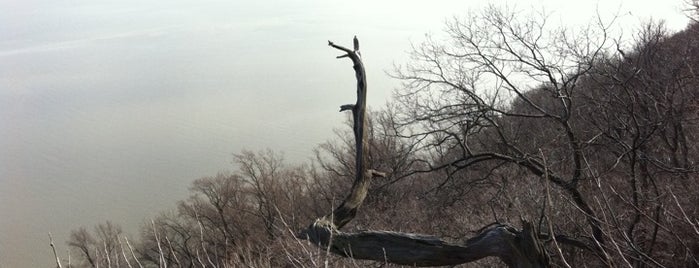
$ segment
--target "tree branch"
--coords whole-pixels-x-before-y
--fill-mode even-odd
[[[51,233],[48,233],[49,238],[50,242],[50,246],[52,249],[54,256],[56,259],[56,263],[58,268],[62,268],[62,263],[61,265],[60,259],[57,254],[56,250],[52,237]]]
[[[451,243],[433,236],[385,231],[365,231],[353,233],[347,233],[339,230],[353,219],[368,193],[369,181],[375,177],[385,177],[385,173],[367,169],[365,121],[366,99],[366,77],[362,61],[358,54],[358,41],[355,36],[354,51],[329,41],[329,46],[347,53],[337,58],[348,57],[353,61],[357,84],[357,104],[342,105],[340,111],[351,110],[353,117],[353,128],[356,144],[355,167],[355,179],[348,195],[340,205],[329,214],[317,219],[311,224],[297,234],[297,238],[306,239],[318,246],[338,255],[358,259],[372,260],[412,266],[437,266],[462,264],[491,256],[498,257],[511,267],[547,267],[549,258],[530,222],[523,222],[523,230],[519,231],[506,225],[499,224],[488,228],[476,236],[461,243]]]

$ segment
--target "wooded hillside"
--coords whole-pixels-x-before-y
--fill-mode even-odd
[[[633,41],[624,43],[609,36],[609,26],[601,22],[582,29],[549,28],[540,19],[491,7],[466,19],[450,20],[444,41],[429,38],[413,50],[411,59],[392,74],[403,82],[390,105],[357,118],[362,103],[341,106],[355,115],[346,129],[339,130],[335,138],[316,147],[316,160],[301,166],[286,165],[281,154],[273,151],[242,151],[234,156],[237,172],[196,179],[190,188],[191,197],[178,203],[176,211],[164,212],[144,227],[140,237],[127,244],[117,226],[107,222],[91,232],[85,228],[75,230],[69,242],[75,267],[212,267],[388,267],[396,264],[423,265],[416,261],[401,262],[388,252],[377,252],[384,260],[356,260],[353,252],[344,251],[374,242],[341,235],[388,236],[428,247],[467,247],[493,230],[508,231],[517,242],[528,239],[540,247],[516,254],[534,254],[540,266],[585,267],[625,266],[638,267],[699,267],[699,112],[699,24],[693,23],[681,32],[668,34],[660,24],[650,24],[634,33]],[[330,43],[353,61],[358,80],[358,92],[372,86],[360,78],[358,44],[352,50]],[[462,265],[468,267],[515,265],[498,252],[481,256],[493,256]],[[342,210],[351,189],[357,189],[358,175],[369,189],[353,209]],[[311,237],[317,217],[330,225],[328,237]],[[357,133],[357,121],[364,121],[365,133]],[[419,260],[418,249],[402,249]],[[348,64],[343,57],[337,64]],[[442,259],[456,256],[445,253]]]

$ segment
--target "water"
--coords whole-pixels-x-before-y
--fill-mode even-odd
[[[190,36],[173,33],[164,38],[122,39],[51,49],[43,47],[2,54],[0,58],[0,146],[3,151],[0,155],[0,267],[49,267],[54,262],[46,233],[52,232],[60,254],[65,258],[70,230],[83,226],[89,228],[108,219],[122,226],[129,235],[138,234],[139,225],[161,211],[174,208],[175,202],[187,197],[189,184],[195,179],[234,169],[231,154],[244,149],[258,150],[268,148],[282,152],[290,162],[303,162],[310,158],[315,145],[331,137],[333,128],[341,126],[346,116],[337,112],[339,105],[354,101],[354,81],[351,64],[334,58],[336,52],[325,46],[325,40],[303,39],[287,42],[293,54],[275,50],[274,45],[250,48],[248,53],[232,53],[242,45],[229,41],[207,46],[215,51],[200,51],[199,44],[188,44]],[[380,106],[390,94],[389,78],[369,80],[383,89],[372,92],[373,105]],[[372,75],[383,76],[382,69],[372,69]]]
[[[285,122],[274,120],[273,115],[266,119],[255,119],[261,107],[253,108],[243,103],[237,104],[235,94],[224,97],[217,95],[197,101],[159,103],[155,101],[132,105],[115,104],[108,109],[109,102],[96,109],[73,106],[62,107],[60,111],[36,111],[44,107],[62,104],[55,103],[60,97],[45,94],[29,100],[5,96],[1,105],[3,113],[0,164],[0,250],[2,267],[45,267],[52,261],[46,233],[52,232],[62,254],[70,230],[82,226],[89,226],[108,220],[122,225],[133,235],[141,221],[154,216],[157,212],[174,207],[175,201],[186,197],[189,184],[194,179],[234,168],[231,163],[231,154],[244,148],[259,149],[267,147],[285,151],[288,158],[303,159],[309,155],[314,144],[330,133],[331,122],[316,129],[309,125],[308,120],[324,121],[319,117],[298,112],[300,120],[293,120],[288,116],[280,116]],[[304,134],[295,130],[297,126],[305,126],[308,132]],[[286,139],[295,141],[291,147]]]
[[[143,58],[126,49],[111,50],[125,45],[108,43],[64,50],[4,55],[0,64],[3,89],[0,93],[0,198],[0,267],[47,267],[53,260],[46,233],[52,232],[60,253],[66,257],[66,244],[70,230],[110,220],[123,226],[128,233],[136,235],[140,223],[161,211],[173,208],[177,200],[186,198],[189,184],[194,179],[233,169],[231,154],[244,149],[257,150],[267,148],[285,152],[288,159],[301,163],[311,156],[313,147],[332,135],[332,128],[345,118],[335,112],[344,94],[317,92],[318,87],[328,86],[328,81],[312,81],[314,70],[288,75],[283,69],[255,65],[257,60],[238,56],[229,58],[210,55],[179,55],[176,47],[171,52],[161,51]],[[328,63],[336,63],[329,56]]]

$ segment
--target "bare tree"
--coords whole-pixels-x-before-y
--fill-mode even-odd
[[[107,222],[96,225],[92,234],[83,227],[73,231],[71,233],[68,245],[78,252],[78,267],[128,267],[132,258],[123,254],[123,245],[121,241],[123,234],[121,227],[109,221],[105,221]]]
[[[661,235],[664,242],[672,241],[690,263],[696,261],[692,243],[682,238],[680,231],[669,226],[678,226],[680,219],[664,219],[659,216],[672,205],[669,192],[658,187],[660,180],[670,185],[697,187],[691,179],[679,184],[677,178],[695,178],[696,170],[692,167],[696,157],[691,145],[695,135],[686,130],[697,127],[695,100],[696,26],[676,35],[677,43],[671,42],[667,34],[652,27],[642,30],[636,47],[624,52],[619,40],[610,38],[608,33],[613,22],[596,21],[582,29],[548,28],[545,14],[532,14],[490,7],[482,13],[448,23],[448,40],[442,43],[430,38],[413,51],[411,64],[398,68],[396,76],[405,82],[398,95],[402,115],[398,121],[399,134],[417,141],[418,153],[427,168],[421,171],[430,174],[445,173],[446,181],[461,180],[472,182],[510,180],[521,188],[504,192],[518,200],[519,214],[527,218],[540,218],[537,236],[545,237],[567,249],[554,261],[563,264],[566,258],[576,258],[600,265],[628,264],[638,266],[672,263],[657,247]],[[531,198],[532,206],[525,202],[522,188],[539,191],[539,196],[548,196],[548,188],[537,186],[553,184],[551,200],[557,215],[545,215],[544,199]],[[474,170],[482,169],[484,176],[471,176]],[[680,200],[695,200],[687,193]],[[682,230],[693,230],[685,221]]]
[[[190,188],[192,195],[186,200],[179,202],[177,211],[164,213],[143,227],[139,251],[143,261],[149,264],[185,267],[214,266],[218,267],[259,266],[277,266],[288,261],[287,256],[280,253],[288,242],[280,235],[288,232],[289,225],[297,225],[298,221],[306,221],[310,218],[307,206],[313,202],[307,197],[309,183],[306,179],[306,170],[302,167],[287,167],[283,162],[282,155],[269,150],[255,152],[244,150],[233,157],[239,169],[232,173],[221,173],[215,176],[196,179]]]
[[[683,254],[684,263],[696,264],[695,243],[684,236],[694,237],[695,223],[682,217],[662,217],[663,213],[683,216],[694,198],[683,187],[696,191],[695,146],[691,146],[697,125],[695,96],[697,52],[694,26],[669,40],[666,34],[651,27],[641,31],[636,48],[621,48],[621,40],[608,37],[614,21],[604,22],[600,19],[581,29],[548,28],[545,14],[529,14],[491,7],[464,20],[455,19],[448,24],[449,39],[445,45],[430,38],[415,48],[411,64],[398,68],[396,76],[406,83],[398,92],[399,114],[393,122],[394,135],[410,140],[413,170],[406,173],[445,177],[439,187],[472,188],[480,182],[503,180],[504,184],[490,183],[500,189],[474,191],[473,196],[495,194],[507,196],[513,211],[491,209],[497,224],[463,243],[449,243],[436,237],[381,231],[341,232],[341,228],[355,217],[367,194],[372,176],[367,150],[365,107],[366,83],[361,57],[353,50],[329,43],[353,61],[357,80],[358,104],[341,106],[341,111],[352,110],[355,142],[354,163],[340,150],[329,148],[339,166],[323,166],[338,175],[354,174],[354,181],[348,195],[332,213],[318,219],[299,234],[329,251],[347,257],[419,266],[460,264],[490,256],[497,256],[510,266],[547,266],[551,256],[555,264],[569,265],[571,259],[594,265],[662,266],[675,263],[659,245],[669,243]],[[524,218],[521,231],[500,223],[498,219],[506,212]],[[515,237],[526,245],[503,243],[504,237]]]
[[[250,194],[255,201],[256,207],[252,212],[263,224],[265,233],[268,239],[273,239],[277,236],[278,230],[278,208],[282,200],[278,200],[288,190],[283,188],[282,182],[289,174],[283,174],[284,170],[282,164],[283,158],[279,155],[275,155],[270,149],[256,154],[250,151],[243,151],[242,153],[234,155],[235,161],[239,166],[241,174],[245,181],[249,184]]]
[[[680,213],[671,195],[681,195],[680,207],[690,206],[698,201],[693,193],[686,192],[696,190],[699,186],[695,184],[697,170],[694,164],[699,156],[696,145],[698,126],[696,122],[697,102],[697,77],[692,70],[697,67],[698,48],[691,44],[697,41],[696,24],[692,25],[685,31],[671,35],[667,34],[661,24],[648,23],[636,36],[636,45],[632,51],[610,59],[601,64],[595,74],[590,75],[588,82],[591,87],[581,94],[581,101],[589,104],[588,108],[581,109],[580,117],[600,135],[594,146],[596,158],[590,160],[591,166],[600,172],[599,176],[607,177],[608,196],[617,201],[605,205],[605,210],[614,220],[608,223],[618,232],[610,232],[610,236],[622,244],[623,253],[634,266],[655,265],[671,262],[658,246],[673,244],[680,250],[692,248],[685,238],[693,236],[691,224],[687,226],[681,219],[661,216],[666,213]],[[697,263],[697,254],[689,250],[684,257],[691,262]]]
[[[489,226],[477,236],[462,243],[451,243],[432,236],[384,231],[363,231],[355,233],[347,233],[339,230],[355,217],[367,194],[370,180],[377,177],[384,177],[385,174],[368,168],[368,158],[366,152],[366,134],[365,130],[366,118],[366,79],[363,64],[358,52],[329,42],[330,46],[344,52],[339,58],[349,57],[353,63],[357,81],[357,103],[340,106],[340,111],[351,110],[353,118],[353,131],[355,139],[355,179],[349,193],[342,203],[329,214],[317,219],[310,225],[299,233],[299,237],[307,239],[320,247],[339,255],[357,259],[364,259],[415,266],[433,266],[466,263],[490,256],[496,256],[512,267],[541,267],[548,265],[548,258],[532,228],[531,224],[524,222],[524,229],[520,231],[505,225]],[[355,48],[359,46],[355,37]]]

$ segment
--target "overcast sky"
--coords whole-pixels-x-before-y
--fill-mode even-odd
[[[184,1],[120,0],[116,1],[22,0],[0,0],[0,213],[0,267],[48,267],[52,260],[46,233],[52,231],[64,256],[69,230],[84,226],[89,227],[109,219],[122,226],[132,235],[142,221],[174,206],[175,201],[185,198],[191,180],[233,168],[230,155],[245,148],[255,150],[269,148],[285,153],[288,162],[302,162],[311,156],[314,146],[332,137],[332,129],[340,126],[345,117],[337,112],[339,105],[354,102],[354,79],[349,60],[336,60],[337,51],[327,47],[327,39],[349,46],[353,35],[359,36],[368,76],[370,105],[380,109],[398,83],[385,75],[394,62],[404,62],[411,43],[419,43],[426,33],[440,33],[445,19],[481,8],[485,1],[273,1]],[[587,22],[598,9],[604,17],[617,12],[632,27],[651,16],[667,20],[669,29],[680,30],[688,23],[681,13],[682,1],[604,1],[533,1],[517,1],[518,8],[543,7],[552,14],[552,22],[566,24]]]

